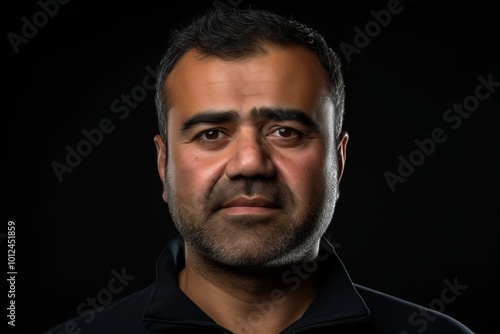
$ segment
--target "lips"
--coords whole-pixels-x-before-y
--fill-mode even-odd
[[[222,204],[222,209],[242,207],[268,208],[277,208],[278,206],[277,204],[263,197],[258,196],[254,197],[238,197],[231,200],[223,205]]]

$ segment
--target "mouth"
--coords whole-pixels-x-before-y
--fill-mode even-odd
[[[280,207],[274,202],[267,199],[263,197],[256,196],[254,197],[237,197],[222,205],[220,209],[226,213],[231,214],[267,214],[273,212]]]

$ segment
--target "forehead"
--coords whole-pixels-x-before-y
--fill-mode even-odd
[[[329,101],[328,89],[329,85],[328,75],[314,54],[302,47],[266,47],[266,52],[237,60],[223,60],[217,57],[203,56],[192,50],[182,56],[168,77],[165,86],[166,91],[170,104],[169,121],[181,120],[191,116],[196,113],[208,110],[235,110],[244,114],[255,108],[266,107],[282,107],[300,109],[312,116],[321,106]]]

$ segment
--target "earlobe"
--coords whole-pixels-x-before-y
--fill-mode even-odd
[[[349,135],[347,131],[343,131],[340,136],[339,141],[338,148],[337,146],[338,158],[338,178],[339,182],[342,177],[345,166],[346,158],[346,149],[347,143],[349,139]]]
[[[154,141],[157,153],[157,169],[163,186],[162,197],[165,202],[167,202],[167,194],[165,186],[165,179],[166,157],[167,153],[166,150],[166,146],[162,139],[160,135],[155,135],[154,137]]]

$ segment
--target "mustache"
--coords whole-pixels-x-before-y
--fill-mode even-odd
[[[277,180],[266,180],[258,178],[251,179],[249,178],[239,178],[237,179],[227,179],[219,182],[213,187],[211,192],[208,194],[206,203],[206,209],[210,212],[216,211],[222,208],[224,204],[234,199],[234,198],[243,196],[252,197],[256,196],[263,197],[272,203],[275,207],[283,207],[292,201],[292,194],[288,187],[283,183]]]

